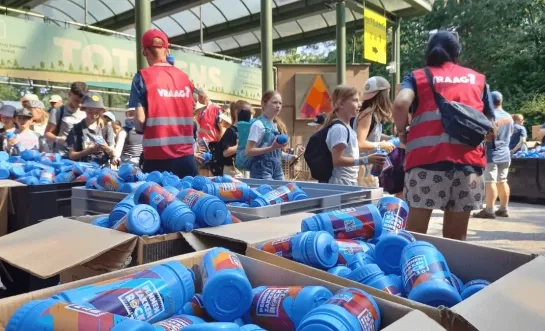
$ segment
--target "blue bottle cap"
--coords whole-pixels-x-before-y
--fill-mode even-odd
[[[225,322],[212,322],[208,323],[196,324],[186,326],[182,329],[185,331],[214,331],[218,330],[225,331],[240,331],[240,326],[235,323]]]
[[[353,270],[347,277],[349,279],[363,284],[367,281],[373,277],[380,275],[385,275],[384,274],[378,265],[374,264],[365,264],[367,265],[362,265]]]
[[[308,253],[308,257],[312,266],[325,268],[330,268],[337,265],[339,248],[337,243],[329,233],[325,231],[318,231],[309,235],[305,244],[305,248]]]
[[[386,273],[391,274],[395,274],[399,275],[401,273],[400,262],[401,256],[403,251],[405,247],[411,243],[411,240],[404,236],[395,233],[391,233],[387,235],[382,237],[380,241],[376,244],[375,249],[375,254],[376,260],[379,265]]]
[[[171,232],[180,232],[178,231],[188,232],[192,231],[195,221],[195,215],[187,205],[178,200],[175,200],[164,209],[161,215],[161,219],[164,225],[164,230]]]
[[[172,270],[178,280],[176,283],[180,286],[179,287],[176,293],[178,293],[172,297],[175,301],[180,300],[175,306],[179,306],[181,310],[185,304],[195,295],[195,282],[194,284],[195,275],[191,269],[186,268],[183,264],[178,261],[170,261],[161,265]]]
[[[408,295],[408,299],[422,303],[434,307],[445,306],[449,308],[454,306],[462,301],[462,299],[456,288],[447,283],[439,280],[430,280],[419,284],[411,290]]]
[[[159,229],[161,225],[160,217],[156,210],[152,207],[148,205],[139,204],[141,205],[137,205],[130,210],[127,216],[127,228],[130,233],[141,236],[144,235],[155,235]]]

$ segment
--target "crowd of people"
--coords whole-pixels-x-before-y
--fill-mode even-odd
[[[485,218],[508,217],[509,187],[507,177],[512,153],[525,148],[527,135],[521,114],[511,115],[502,109],[503,96],[498,92],[490,92],[484,75],[458,64],[461,47],[456,33],[439,31],[430,38],[425,53],[426,67],[412,72],[406,76],[393,103],[389,99],[391,86],[386,78],[375,76],[366,80],[362,100],[356,87],[344,85],[337,86],[332,93],[332,111],[328,114],[321,114],[309,125],[315,126],[317,131],[326,130],[325,142],[332,158],[333,168],[328,183],[374,187],[383,186],[388,192],[406,200],[410,208],[407,229],[425,234],[433,209],[444,209],[443,236],[455,239],[465,239],[470,216]],[[261,114],[252,120],[255,112],[247,101],[241,100],[231,103],[227,110],[211,101],[206,89],[196,89],[185,72],[175,67],[170,59],[168,37],[156,29],[146,32],[142,38],[142,53],[150,66],[137,72],[133,80],[124,124],[117,121],[113,113],[107,111],[100,94],[90,91],[84,82],[76,82],[71,85],[66,103],[57,95],[51,96],[48,110],[35,94],[27,94],[21,99],[23,108],[18,110],[8,104],[0,107],[0,117],[4,127],[0,131],[0,146],[13,156],[26,149],[55,152],[73,160],[95,162],[103,166],[130,163],[140,166],[144,172],[169,171],[181,177],[201,174],[242,176],[242,170],[248,170],[251,178],[283,180],[282,161],[294,161],[296,157],[285,152],[289,142],[278,139],[288,131],[279,117],[282,107],[282,95],[275,91],[264,91],[261,102]],[[470,107],[488,121],[492,128],[477,146],[470,146],[447,134],[442,118],[445,105],[438,97]],[[240,151],[241,123],[250,123],[242,157]],[[371,165],[383,166],[389,159],[393,166],[379,177],[372,173]],[[247,169],[238,169],[236,160],[240,157],[251,159]],[[500,209],[493,210],[497,196],[500,201]],[[391,125],[391,135],[386,135],[386,125]],[[401,141],[399,147],[391,140],[396,137]]]

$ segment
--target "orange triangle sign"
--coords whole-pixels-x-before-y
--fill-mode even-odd
[[[323,79],[321,75],[316,75],[315,79],[309,88],[305,97],[301,105],[298,118],[313,118],[321,113],[328,113],[332,110],[330,94],[329,93],[328,88]]]

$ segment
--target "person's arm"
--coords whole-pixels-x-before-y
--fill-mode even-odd
[[[519,141],[515,147],[510,151],[512,155],[515,151],[517,151],[526,143],[527,137],[527,133],[525,128],[524,127],[522,131],[521,129],[521,135]]]
[[[81,151],[76,151],[76,136],[74,130],[75,129],[71,129],[66,139],[66,144],[68,151],[68,155],[71,160],[76,161],[92,153],[92,148],[88,148]]]
[[[48,123],[46,127],[44,137],[50,142],[64,143],[66,139],[66,137],[57,137],[56,135],[57,125],[61,125],[60,121],[58,122],[57,114],[58,114],[59,109],[55,108],[53,108],[50,114]]]
[[[136,73],[133,79],[131,86],[131,90],[129,98],[129,107],[135,107],[135,117],[134,119],[135,129],[140,132],[143,132],[145,124],[146,116],[144,107],[146,106],[147,102],[146,89],[142,77],[140,73]]]
[[[485,88],[484,88],[482,97],[482,101],[484,105],[483,112],[485,116],[489,119],[492,124],[492,130],[485,138],[486,141],[490,142],[494,141],[498,133],[498,129],[497,125],[495,121],[495,117],[494,108],[490,91],[488,84],[485,84]]]
[[[119,133],[118,135],[115,149],[114,154],[116,158],[120,158],[121,155],[123,150],[125,141],[127,134],[126,130],[122,129]]]
[[[248,157],[252,157],[261,155],[283,148],[287,144],[279,144],[275,137],[273,144],[267,147],[257,147],[257,142],[264,138],[265,132],[265,128],[262,122],[258,120],[253,123],[250,129],[249,137],[247,143],[245,151]]]
[[[412,72],[406,75],[400,86],[400,90],[394,101],[392,114],[393,116],[393,121],[397,132],[401,135],[406,135],[406,129],[409,124],[409,111],[414,100],[415,100],[417,87],[416,86],[416,80]]]
[[[220,144],[222,148],[224,157],[229,157],[235,154],[237,149],[238,145],[236,141],[236,136],[234,131],[232,130],[227,130],[223,135],[221,139],[220,140]]]

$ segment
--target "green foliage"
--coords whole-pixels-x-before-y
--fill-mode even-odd
[[[545,94],[541,94],[536,96],[532,99],[525,102],[521,105],[517,112],[523,115],[525,119],[525,125],[528,131],[531,132],[531,126],[536,125],[541,125],[545,123]]]

